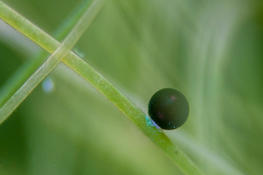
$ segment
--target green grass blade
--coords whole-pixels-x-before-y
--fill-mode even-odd
[[[28,60],[24,65],[19,68],[11,78],[9,78],[7,82],[1,87],[0,92],[0,107],[14,94],[33,73],[44,61],[47,57],[48,55],[45,51],[40,51],[39,55],[36,58]],[[55,32],[54,35],[56,39],[61,40],[66,36],[77,22],[78,20],[83,14],[86,11],[90,4],[91,0],[83,0],[83,2],[69,15]]]
[[[72,52],[71,52],[63,58],[62,61],[76,72],[82,77],[88,81],[110,100],[114,104],[146,134],[154,143],[158,146],[171,158],[181,171],[188,175],[201,175],[200,171],[195,165],[180,149],[176,147],[162,131],[154,126],[148,124],[146,114],[128,99],[108,81],[87,63],[80,58]],[[59,42],[54,39],[46,33],[40,29],[20,15],[1,2],[0,3],[0,18],[36,43],[41,47],[47,51],[51,53],[59,46]]]
[[[95,0],[93,4],[90,7],[83,15],[79,20],[72,30],[62,43],[46,61],[40,66],[36,72],[34,72],[32,76],[24,83],[22,87],[18,89],[14,95],[4,104],[0,110],[0,123],[2,123],[22,102],[32,91],[51,71],[55,69],[55,68],[60,62],[63,57],[67,55],[69,51],[73,48],[75,44],[81,36],[91,23],[101,8],[102,2],[101,0]]]
[[[180,149],[173,145],[169,138],[159,129],[154,126],[148,124],[146,114],[140,109],[135,105],[109,82],[101,75],[94,70],[90,65],[81,59],[73,55],[69,55],[72,57],[65,57],[63,61],[65,64],[76,72],[82,77],[88,81],[94,86],[103,94],[113,103],[117,106],[120,111],[121,111],[139,127],[152,141],[164,150],[167,154],[184,173],[188,175],[199,175],[201,174],[198,169],[194,164]]]

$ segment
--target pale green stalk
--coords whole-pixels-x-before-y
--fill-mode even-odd
[[[41,50],[39,54],[35,57],[33,59],[29,59],[13,74],[1,88],[0,91],[0,108],[23,84],[38,68],[45,61],[48,56],[48,52],[47,54],[44,50]],[[54,33],[54,35],[55,39],[59,40],[63,40],[69,33],[80,18],[85,12],[90,5],[90,4],[92,0],[82,0],[82,3],[79,4],[77,8],[72,11],[59,27]]]
[[[83,15],[79,20],[72,30],[62,43],[55,51],[52,55],[48,57],[48,59],[36,70],[22,86],[16,92],[0,109],[0,123],[2,123],[23,101],[41,81],[60,63],[61,59],[69,53],[69,52],[74,46],[78,40],[91,23],[101,8],[102,2],[101,0],[95,0],[93,4],[90,7]]]
[[[142,110],[135,105],[109,82],[86,62],[84,61],[72,52],[71,52],[62,59],[63,63],[79,74],[83,78],[88,81],[97,89],[103,94],[115,105],[145,133],[151,140],[165,152],[184,174],[189,175],[202,175],[198,169],[195,165],[180,149],[173,145],[169,138],[159,129],[153,125],[149,125],[146,115]],[[48,52],[53,53],[56,48],[59,47],[59,42],[54,39],[46,33],[40,29],[20,15],[18,14],[6,5],[0,1],[0,18],[4,21],[29,38],[37,44]]]

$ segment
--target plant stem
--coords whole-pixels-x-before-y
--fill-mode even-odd
[[[39,67],[37,71],[32,74],[29,78],[16,92],[11,98],[7,100],[5,104],[1,107],[0,112],[0,123],[1,123],[12,113],[33,90],[51,71],[55,69],[55,68],[60,62],[63,57],[67,55],[69,51],[70,51],[81,36],[91,23],[101,8],[102,2],[101,0],[95,0],[94,2],[83,15],[79,20],[72,30],[62,43],[43,64]]]
[[[83,78],[88,81],[97,89],[103,94],[115,105],[145,133],[149,138],[167,154],[184,174],[189,175],[201,175],[200,171],[190,159],[180,149],[176,147],[162,131],[153,125],[149,125],[147,121],[147,117],[145,113],[135,105],[100,74],[94,69],[86,62],[72,52],[70,52],[62,59],[63,63],[79,74]],[[0,18],[4,21],[29,38],[41,47],[50,53],[53,53],[59,45],[59,42],[54,39],[46,33],[40,29],[10,8],[2,2],[0,2]]]
[[[45,60],[48,56],[48,53],[43,50],[41,50],[37,56],[35,58],[27,60],[25,64],[18,69],[7,81],[0,90],[0,108],[23,84],[37,69]],[[89,6],[91,0],[83,0],[76,9],[73,10],[68,16],[54,33],[55,38],[59,40],[61,40],[67,36],[77,22],[79,18],[83,15]]]

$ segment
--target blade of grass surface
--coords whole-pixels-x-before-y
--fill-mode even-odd
[[[0,107],[17,91],[30,76],[33,72],[37,70],[37,69],[44,61],[47,57],[48,55],[49,54],[44,51],[40,51],[39,55],[36,58],[28,60],[25,64],[18,69],[12,77],[8,79],[8,80],[0,90]],[[89,7],[91,0],[83,0],[83,1],[65,20],[60,26],[57,31],[55,31],[54,35],[56,39],[61,40],[67,35],[79,19],[87,9]]]
[[[83,15],[79,20],[72,30],[62,43],[43,64],[39,67],[37,71],[33,73],[25,83],[16,92],[11,98],[7,100],[0,110],[0,123],[1,123],[19,106],[22,102],[32,91],[47,75],[58,65],[63,57],[67,55],[81,36],[91,23],[101,8],[102,2],[102,0],[95,0],[94,2]]]
[[[114,104],[145,133],[148,137],[168,155],[174,162],[183,173],[189,175],[201,175],[200,171],[190,159],[178,148],[174,145],[172,143],[166,135],[159,129],[152,125],[149,125],[146,115],[142,110],[137,107],[118,90],[108,81],[88,64],[71,51],[62,60],[64,64],[65,64],[76,72],[82,77],[89,82],[103,94]],[[7,23],[26,36],[36,43],[41,47],[47,51],[51,53],[59,46],[59,42],[54,39],[46,33],[17,13],[2,2],[0,2],[0,18]]]

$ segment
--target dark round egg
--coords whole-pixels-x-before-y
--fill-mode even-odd
[[[177,128],[184,124],[187,119],[189,112],[189,105],[186,98],[182,93],[175,89],[169,88],[165,88],[158,91],[151,97],[148,108],[148,112],[152,120],[159,126],[163,129],[169,130]]]

